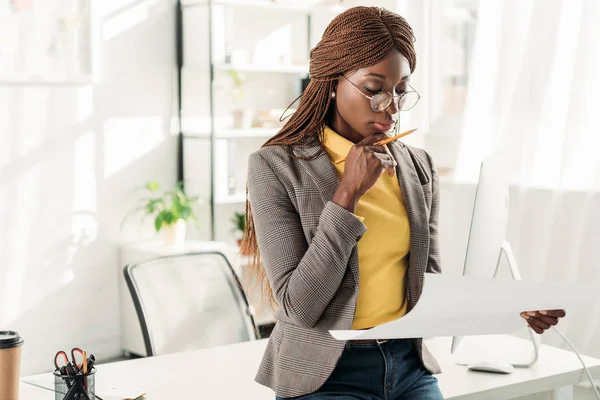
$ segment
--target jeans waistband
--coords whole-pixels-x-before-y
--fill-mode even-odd
[[[354,340],[348,341],[347,340],[345,348],[358,347],[375,347],[380,346],[384,344],[389,344],[399,339],[388,339],[384,340],[374,339],[369,339],[367,340]]]

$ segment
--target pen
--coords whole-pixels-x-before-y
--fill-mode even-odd
[[[390,143],[410,134],[417,130],[418,129],[412,129],[399,134],[398,135],[387,138],[375,143],[375,145],[384,145]],[[335,164],[338,164],[345,161],[347,157],[343,157],[342,159],[336,161]]]
[[[92,371],[95,363],[95,356],[92,354],[90,354],[88,358],[87,367],[88,371]]]

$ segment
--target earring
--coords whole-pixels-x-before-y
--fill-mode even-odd
[[[336,93],[334,92],[331,93],[331,98],[335,98],[336,97]]]

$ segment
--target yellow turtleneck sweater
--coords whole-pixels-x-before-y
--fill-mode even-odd
[[[406,292],[406,276],[408,265],[407,255],[410,249],[410,231],[409,222],[397,176],[391,177],[385,171],[372,188],[361,197],[354,213],[369,228],[358,243],[359,271],[359,294],[352,329],[363,329],[373,327],[401,317],[405,314],[407,309]],[[324,146],[340,177],[343,175],[345,162],[335,165],[335,161],[345,157],[354,144],[325,125]]]

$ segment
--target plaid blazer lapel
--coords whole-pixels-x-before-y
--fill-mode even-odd
[[[315,156],[310,160],[306,160],[300,159],[299,161],[306,171],[311,177],[315,184],[318,188],[323,205],[332,200],[339,185],[340,180],[334,165],[325,151],[319,145],[307,148],[295,149],[294,153],[299,156]],[[356,246],[349,259],[349,263],[355,282],[359,282],[359,269],[357,249]]]
[[[422,291],[423,280],[427,265],[429,248],[429,215],[421,182],[409,150],[403,143],[393,142],[387,146],[397,162],[396,171],[405,204],[410,226],[410,245],[408,279],[409,304],[411,308],[415,305]]]
[[[313,180],[319,189],[320,195],[324,204],[325,204],[332,199],[339,185],[340,181],[336,170],[327,153],[317,146],[307,148],[294,150],[294,153],[299,156],[311,156],[315,158],[308,160],[299,159],[299,161]]]

